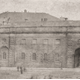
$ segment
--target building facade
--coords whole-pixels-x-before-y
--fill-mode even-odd
[[[11,15],[15,15],[18,16],[21,14],[17,15],[16,13],[10,13],[10,15],[7,11],[8,14],[5,15],[5,18],[3,17],[4,15],[2,14],[1,14],[0,35],[0,66],[3,67],[14,67],[19,65],[23,65],[24,66],[29,67],[50,68],[69,68],[78,67],[79,65],[79,57],[75,56],[77,50],[77,54],[79,54],[80,40],[80,23],[75,21],[61,20],[54,17],[53,16],[53,20],[51,17],[47,17],[41,16],[45,18],[42,19],[40,15],[39,17],[41,21],[37,21],[36,19],[38,18],[35,18],[35,21],[28,21],[24,22],[20,20],[18,23],[18,19],[16,22],[15,20],[17,19],[11,17]],[[29,17],[29,19],[25,19],[27,20],[32,19]],[[49,21],[48,22],[48,18],[51,18]],[[24,15],[27,14],[27,13],[22,14]],[[28,13],[28,17],[29,15],[29,13]],[[54,20],[55,19],[57,20]]]

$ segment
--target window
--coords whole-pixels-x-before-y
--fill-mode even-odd
[[[47,58],[47,53],[44,53],[44,59],[46,62]]]
[[[47,18],[44,18],[44,21],[47,21]]]
[[[32,44],[37,44],[37,39],[33,39]]]
[[[33,60],[36,60],[36,53],[33,53],[32,58],[33,56]]]
[[[42,17],[41,20],[42,21],[44,21]]]
[[[25,19],[25,23],[27,20],[29,19]]]
[[[78,41],[78,44],[80,44],[80,38]]]
[[[25,53],[22,53],[21,57],[23,58],[21,59],[25,59]]]
[[[45,18],[41,18],[41,21],[47,21],[49,19]]]
[[[6,54],[7,53],[3,52],[3,59],[6,59]]]
[[[26,45],[26,39],[22,39],[20,44],[22,45]]]
[[[1,39],[5,42],[6,42],[6,38]]]
[[[60,44],[61,40],[60,39],[56,39],[55,44]]]
[[[44,45],[48,44],[48,39],[45,39],[44,41]]]
[[[16,42],[15,37],[10,37],[10,44],[12,45],[16,44]]]

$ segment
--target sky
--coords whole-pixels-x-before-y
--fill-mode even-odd
[[[0,0],[0,13],[8,11],[12,12],[16,11],[17,12],[23,12],[25,9],[29,12],[43,12],[48,13],[54,16],[59,18],[62,17],[66,17],[71,20],[80,20],[80,0]]]

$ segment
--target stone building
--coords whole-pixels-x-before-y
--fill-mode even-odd
[[[5,12],[0,14],[0,66],[3,67],[14,67],[18,65],[19,64],[27,67],[31,67],[52,68],[69,68],[78,67],[79,65],[79,56],[78,58],[75,54],[77,53],[78,55],[80,48],[79,50],[80,44],[80,21],[71,21],[66,19],[66,18],[63,20],[60,19],[50,15],[46,13],[33,13],[25,11],[26,12]]]

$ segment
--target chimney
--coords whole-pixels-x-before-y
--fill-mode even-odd
[[[27,13],[27,10],[25,8],[24,13]]]
[[[67,21],[68,19],[69,18],[61,17],[59,18],[62,20],[63,20]]]

